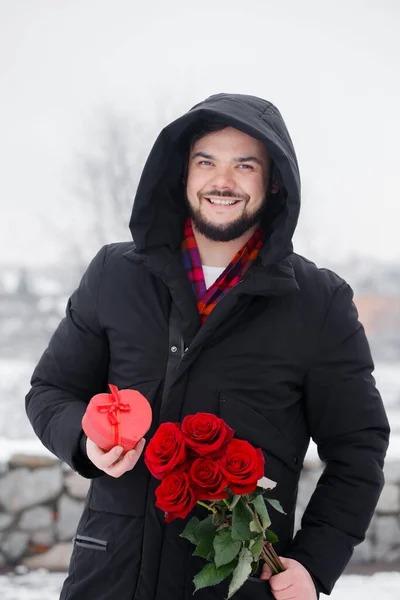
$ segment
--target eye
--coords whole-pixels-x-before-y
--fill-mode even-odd
[[[248,169],[252,170],[253,168],[253,166],[249,164],[241,164],[237,165],[240,167],[244,167],[246,171]]]
[[[202,164],[211,165],[211,162],[207,160],[202,160],[201,162],[200,160],[198,164]]]

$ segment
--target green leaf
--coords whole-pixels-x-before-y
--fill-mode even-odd
[[[250,531],[250,523],[253,519],[253,514],[250,508],[249,508],[241,497],[232,511],[232,527],[231,534],[233,540],[238,540],[243,541],[252,539],[256,534]]]
[[[237,591],[245,582],[250,574],[252,569],[252,554],[249,549],[243,546],[240,552],[239,557],[238,563],[233,573],[228,592],[227,600],[233,596]]]
[[[253,532],[257,533],[261,533],[265,530],[263,528],[257,519],[254,519],[250,522],[249,527],[250,531]]]
[[[194,531],[194,535],[199,541],[201,537],[206,536],[215,531],[215,526],[212,520],[212,516],[211,515],[206,518],[200,521]]]
[[[272,544],[277,542],[278,540],[278,538],[276,534],[270,530],[266,530],[265,533],[266,540]]]
[[[217,534],[214,538],[213,545],[215,553],[214,561],[217,567],[230,563],[238,554],[242,545],[241,541],[237,540],[232,540],[231,532],[229,527],[229,529],[224,529]]]
[[[213,539],[208,538],[204,538],[198,543],[194,552],[193,551],[193,556],[199,556],[207,560],[212,560],[213,558]]]
[[[212,516],[210,516],[200,522],[195,529],[193,534],[197,541],[197,545],[195,550],[193,554],[195,556],[199,556],[208,560],[212,559],[213,555],[213,541],[216,534],[216,529],[212,521]]]
[[[257,572],[259,564],[259,563],[258,559],[257,561],[253,561],[251,565],[251,575],[253,576]]]
[[[281,513],[286,515],[286,513],[283,509],[279,501],[275,499],[266,498],[267,502],[276,510]]]
[[[214,556],[213,541],[213,537],[208,537],[200,540],[195,549],[192,556],[199,556],[207,560],[212,560]]]
[[[230,504],[230,510],[234,510],[233,509],[241,498],[241,495],[235,494]]]
[[[247,495],[248,499],[250,502],[253,501],[254,498],[261,494],[265,493],[267,491],[263,488],[258,486],[252,493]]]
[[[195,536],[194,532],[200,521],[197,517],[192,517],[180,535],[180,537],[187,539],[194,544],[198,543],[197,537]]]
[[[218,532],[226,528],[230,527],[230,523],[226,523],[225,521],[222,523],[216,528],[217,533]]]
[[[262,524],[264,528],[265,529],[266,529],[271,525],[271,521],[269,515],[264,499],[262,495],[258,495],[255,499],[254,497],[253,503],[254,507],[261,519]]]
[[[219,583],[231,574],[235,568],[237,564],[237,559],[231,563],[222,566],[217,568],[214,562],[206,564],[200,572],[195,575],[193,581],[195,588],[195,592],[202,588],[215,585]]]
[[[258,565],[258,561],[260,556],[263,545],[264,539],[263,535],[259,535],[258,537],[250,541],[250,544],[249,544],[253,559],[253,560],[257,561],[257,565]]]

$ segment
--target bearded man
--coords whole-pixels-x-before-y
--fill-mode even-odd
[[[300,179],[294,148],[280,113],[270,102],[249,95],[217,94],[200,103],[162,130],[151,151],[140,180],[130,222],[133,242],[109,244],[98,251],[68,303],[66,313],[35,369],[26,402],[28,416],[42,444],[92,483],[76,533],[69,573],[61,593],[61,600],[191,600],[194,576],[203,566],[202,558],[192,556],[192,544],[179,536],[185,524],[180,519],[164,525],[164,515],[155,505],[154,490],[158,483],[145,468],[142,452],[145,440],[121,458],[121,447],[105,452],[83,434],[81,420],[91,396],[106,391],[108,383],[141,391],[152,405],[154,418],[147,442],[161,422],[180,422],[186,415],[204,411],[221,416],[236,434],[264,451],[266,476],[278,482],[274,492],[287,514],[274,514],[273,527],[280,539],[276,547],[287,570],[272,577],[266,566],[234,595],[239,600],[313,600],[321,592],[329,594],[351,557],[354,546],[363,540],[383,486],[383,465],[390,429],[372,374],[374,366],[363,327],[359,322],[351,288],[341,277],[294,253],[292,240],[300,210]],[[303,516],[300,530],[293,536],[298,482],[310,438],[314,439],[325,468]],[[227,581],[196,592],[197,600],[221,600],[227,596]]]

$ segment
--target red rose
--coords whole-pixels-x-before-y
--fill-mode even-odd
[[[167,513],[164,521],[168,522],[176,518],[185,518],[195,505],[197,501],[195,493],[190,484],[188,473],[184,471],[180,471],[166,475],[155,491],[156,497],[156,506]]]
[[[236,494],[247,494],[253,492],[257,486],[257,481],[264,476],[264,458],[261,449],[254,448],[249,442],[237,439],[232,439],[228,445],[225,454],[221,460],[221,469],[225,477],[232,492]]]
[[[189,415],[184,418],[182,424],[182,432],[187,444],[197,455],[202,456],[219,453],[224,446],[232,439],[234,432],[222,419],[212,414],[206,413],[198,413],[193,415]]]
[[[223,499],[227,497],[229,491],[223,491],[227,486],[227,482],[221,470],[219,461],[214,460],[210,458],[198,458],[192,463],[189,474],[195,488],[197,498],[201,500],[212,500]]]
[[[161,479],[168,474],[174,469],[181,466],[185,463],[187,455],[185,441],[178,424],[168,422],[161,424],[147,446],[144,457],[145,463],[154,477]]]

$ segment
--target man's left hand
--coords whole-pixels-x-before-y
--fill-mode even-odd
[[[286,571],[273,576],[268,566],[264,564],[260,578],[264,580],[269,580],[273,596],[277,600],[317,600],[317,594],[315,586],[310,574],[304,566],[296,560],[283,557],[279,557]]]

